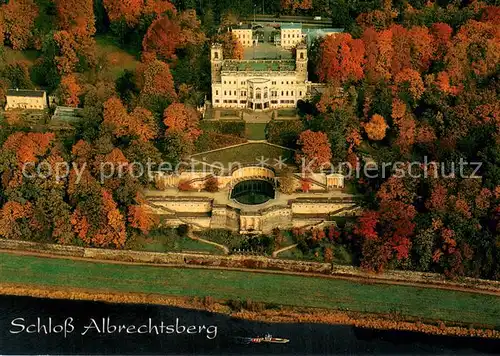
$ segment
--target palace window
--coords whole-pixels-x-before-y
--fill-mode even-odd
[[[224,91],[224,95],[227,95],[227,93],[228,92]]]
[[[301,92],[300,90],[299,95],[302,96],[302,91]]]
[[[216,95],[219,95],[219,93],[217,89],[216,91]]]

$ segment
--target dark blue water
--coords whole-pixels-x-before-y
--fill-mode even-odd
[[[313,324],[277,324],[237,320],[224,315],[168,307],[145,305],[123,305],[93,302],[53,300],[23,297],[0,296],[0,354],[196,354],[224,354],[228,355],[245,354],[423,354],[489,354],[500,353],[500,343],[493,340],[470,338],[441,337],[409,332],[380,331],[344,326]],[[273,336],[291,339],[290,344],[242,344],[240,337],[254,337],[270,332]],[[133,326],[144,334],[127,334],[124,328],[121,333],[107,333],[102,326],[102,318],[111,322],[108,331],[113,331],[113,325]],[[158,327],[150,329],[149,318]],[[48,318],[53,318],[49,335]],[[37,317],[45,328],[37,326]],[[63,325],[66,319],[66,338]],[[172,333],[166,333],[170,324],[171,328]],[[186,330],[190,330],[197,333],[187,334]],[[73,330],[68,323],[71,317]],[[34,332],[28,334],[25,329],[32,324],[27,330]],[[177,330],[174,322],[178,320]],[[164,328],[160,328],[162,320]]]

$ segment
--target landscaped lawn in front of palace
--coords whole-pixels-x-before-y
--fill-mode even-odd
[[[261,158],[268,159],[267,164],[274,166],[280,157],[287,160],[284,162],[289,165],[293,165],[295,163],[294,158],[294,151],[292,150],[265,143],[248,143],[239,146],[220,149],[218,150],[206,153],[199,153],[192,156],[193,159],[211,164],[215,162],[220,162],[227,168],[230,163],[253,164],[258,164]]]
[[[62,288],[68,287],[89,289],[95,291],[154,293],[169,296],[203,297],[208,296],[218,299],[249,299],[253,301],[284,305],[338,309],[372,313],[396,313],[404,317],[408,316],[428,319],[484,325],[485,324],[499,328],[500,303],[498,297],[478,294],[417,287],[362,283],[314,277],[221,270],[176,268],[98,263],[55,258],[47,258],[0,253],[0,283],[7,283],[41,287],[48,286]]]

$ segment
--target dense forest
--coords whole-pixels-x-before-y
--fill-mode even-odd
[[[178,161],[190,153],[240,142],[242,137],[227,128],[218,132],[204,130],[196,109],[210,93],[209,43],[222,41],[226,57],[241,58],[241,47],[224,28],[254,13],[332,17],[332,27],[344,27],[345,33],[318,40],[311,46],[310,77],[328,85],[322,95],[298,105],[301,122],[270,122],[268,129],[268,141],[299,149],[299,157],[313,158],[318,162],[376,163],[378,174],[351,178],[349,183],[358,194],[365,213],[356,221],[347,223],[336,231],[292,231],[304,247],[314,248],[324,240],[347,246],[355,257],[354,262],[368,269],[396,268],[445,273],[449,276],[469,276],[500,279],[500,13],[494,2],[406,1],[283,0],[266,2],[214,0],[188,0],[3,0],[0,9],[0,40],[3,44],[0,65],[0,105],[4,105],[7,88],[43,88],[54,94],[62,105],[82,108],[83,118],[74,131],[51,130],[50,126],[27,124],[19,111],[3,112],[0,135],[0,236],[6,238],[119,248],[127,247],[133,239],[155,229],[158,221],[142,204],[141,188],[152,183],[144,176],[99,180],[99,164],[110,161],[125,167],[132,162]],[[59,161],[87,167],[79,177],[73,170],[65,180],[51,176],[26,179],[25,162],[43,163],[47,170],[54,169]],[[389,162],[400,162],[413,175],[397,176]],[[478,173],[470,164],[459,174],[453,169],[463,162],[481,162]],[[331,260],[332,250],[325,250],[325,260]]]

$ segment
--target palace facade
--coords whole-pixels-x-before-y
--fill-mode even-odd
[[[264,59],[240,60],[224,59],[221,44],[213,44],[211,49],[212,103],[213,108],[227,108],[261,110],[295,107],[298,101],[306,98],[309,84],[308,79],[307,67],[308,59],[306,45],[301,43],[296,46],[296,59]]]

